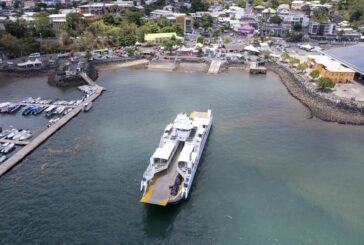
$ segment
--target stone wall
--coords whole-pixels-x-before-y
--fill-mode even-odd
[[[274,72],[279,75],[283,83],[291,94],[309,108],[314,116],[323,120],[345,124],[364,125],[364,103],[357,102],[343,99],[337,99],[317,90],[308,84],[309,82],[303,78],[289,70],[287,67],[276,63],[267,63],[266,65],[267,69]]]
[[[73,76],[58,76],[56,72],[56,70],[50,72],[48,79],[48,83],[53,86],[62,87],[78,86],[82,85],[86,85],[87,83],[81,76],[77,74]],[[89,77],[94,81],[97,80],[98,76],[98,72],[94,65],[89,62],[85,64],[84,70]]]

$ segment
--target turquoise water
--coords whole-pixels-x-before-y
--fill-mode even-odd
[[[214,76],[198,73],[166,73],[126,70],[105,70],[100,72],[99,83],[108,89],[95,103],[90,113],[82,113],[52,137],[18,166],[0,180],[0,244],[253,244],[364,244],[364,162],[363,158],[364,142],[364,128],[327,123],[310,117],[309,110],[291,97],[276,75],[270,73],[265,76],[252,76],[238,71]],[[181,111],[205,110],[211,105],[214,117],[214,125],[188,200],[176,205],[163,208],[140,204],[139,181],[151,155],[157,146],[164,127]],[[28,96],[40,96],[76,98],[81,95],[74,89],[59,90],[48,86],[45,77],[12,80],[0,80],[0,101]],[[45,121],[42,117],[24,118],[17,116],[0,116],[1,125],[26,124],[30,128],[41,128]]]

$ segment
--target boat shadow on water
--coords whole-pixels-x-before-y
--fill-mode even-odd
[[[147,204],[145,205],[144,210],[143,221],[144,227],[143,229],[145,234],[149,237],[160,238],[164,238],[169,236],[173,229],[174,222],[177,216],[186,204],[183,201],[177,204],[170,204],[164,207]]]

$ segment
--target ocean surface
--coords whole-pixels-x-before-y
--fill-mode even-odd
[[[99,83],[108,90],[98,98],[90,112],[80,114],[48,140],[5,176],[0,179],[0,244],[228,244],[262,245],[267,244],[314,244],[347,245],[364,244],[364,127],[327,123],[311,117],[309,110],[290,95],[275,74],[269,73],[265,76],[254,76],[241,72],[233,72],[216,75],[197,73],[163,73],[140,70],[106,70],[100,71]],[[139,191],[140,180],[151,155],[157,146],[165,126],[174,119],[178,112],[209,109],[213,110],[214,124],[188,200],[176,205],[165,207],[148,206],[139,202],[141,195]],[[46,76],[26,78],[0,77],[0,101],[18,101],[28,96],[73,99],[79,98],[83,95],[74,88],[61,89],[48,86]],[[10,125],[31,129],[38,133],[45,128],[47,121],[43,116],[22,117],[18,112],[16,115],[0,115],[0,126],[5,127]]]

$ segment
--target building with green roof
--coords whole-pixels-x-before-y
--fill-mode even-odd
[[[155,44],[161,43],[167,40],[169,40],[174,36],[178,39],[182,39],[182,37],[178,37],[176,33],[175,32],[172,32],[168,33],[153,33],[145,34],[144,40],[148,43]]]

